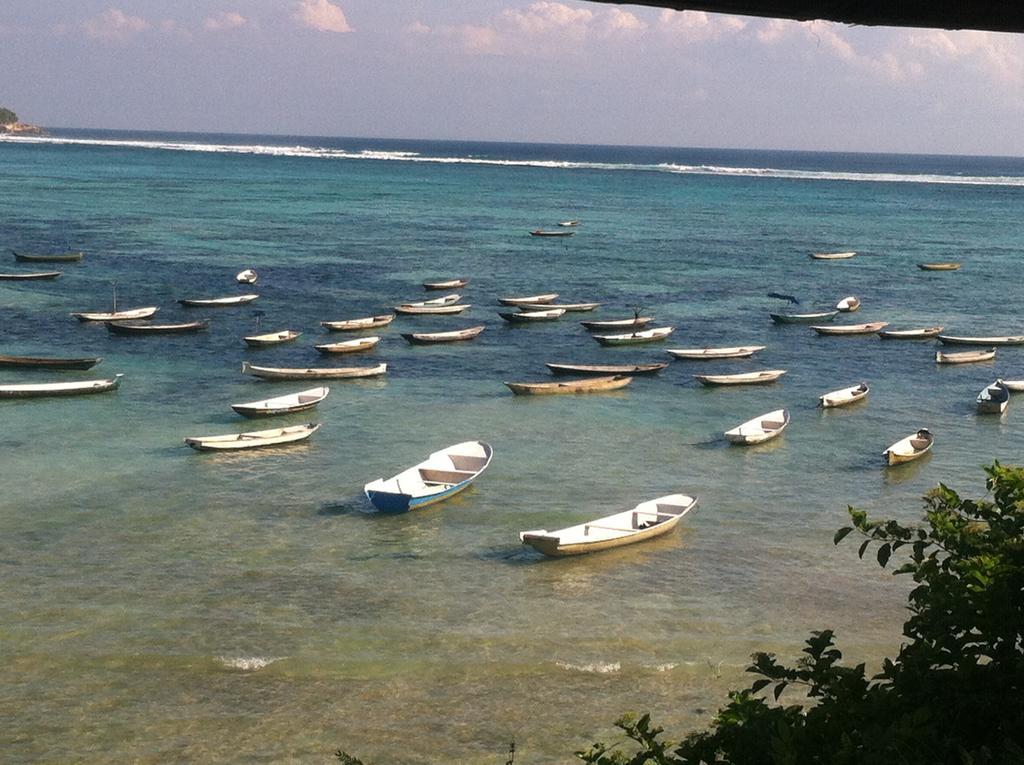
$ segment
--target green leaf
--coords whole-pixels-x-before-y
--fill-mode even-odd
[[[834,545],[838,545],[847,535],[853,531],[853,527],[841,527],[835,534],[833,540]]]
[[[892,547],[890,543],[885,543],[878,548],[877,555],[878,563],[883,567],[886,565],[891,555]]]
[[[870,544],[871,540],[865,540],[860,547],[858,551],[858,557],[862,559],[866,550]]]

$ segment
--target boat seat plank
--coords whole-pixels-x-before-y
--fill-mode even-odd
[[[487,459],[483,457],[468,455],[453,454],[448,456],[456,470],[464,471],[477,472],[487,464]]]
[[[456,484],[473,477],[476,472],[471,472],[452,470],[428,469],[422,468],[419,470],[420,476],[424,483],[431,484]]]
[[[619,532],[628,533],[638,530],[634,528],[627,528],[591,523],[587,523],[584,528],[584,534],[588,534],[590,529],[595,529]]]

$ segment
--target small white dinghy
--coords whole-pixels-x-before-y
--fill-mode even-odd
[[[514,306],[534,304],[549,304],[559,297],[559,293],[546,293],[531,296],[498,298],[498,303],[505,306]]]
[[[566,313],[565,309],[560,308],[556,309],[527,311],[517,313],[511,312],[499,312],[499,316],[506,321],[512,323],[529,323],[556,320]]]
[[[860,299],[855,296],[849,296],[840,300],[835,307],[839,312],[853,312],[859,310],[861,303]]]
[[[1004,380],[1003,382],[1007,389],[1013,393],[1024,392],[1024,379],[1019,380]]]
[[[251,303],[258,299],[260,295],[252,293],[243,295],[211,298],[193,298],[179,299],[177,302],[181,305],[187,307],[229,307]]]
[[[893,330],[886,329],[881,330],[877,333],[881,339],[898,339],[913,340],[933,338],[939,335],[943,331],[943,326],[934,326],[919,329]]]
[[[427,290],[434,290],[457,289],[465,287],[469,282],[469,278],[458,278],[444,281],[426,282],[421,285]]]
[[[461,313],[471,307],[471,304],[429,305],[422,305],[404,304],[393,307],[395,314],[420,315],[452,315]]]
[[[458,342],[471,340],[478,336],[487,328],[484,324],[460,330],[429,333],[402,333],[402,337],[411,344],[418,345],[434,344]]]
[[[971,351],[951,353],[936,352],[935,359],[936,363],[941,364],[952,364],[975,363],[989,361],[994,359],[996,355],[996,349],[992,348],[984,351]]]
[[[311,409],[316,406],[328,396],[330,390],[326,385],[264,400],[237,404],[232,404],[231,408],[238,414],[252,418],[294,413]]]
[[[857,385],[852,386],[827,393],[819,397],[819,406],[822,408],[833,408],[845,406],[861,401],[866,398],[870,390],[867,384],[863,382]]]
[[[629,328],[637,328],[645,326],[655,319],[654,317],[637,315],[632,318],[626,319],[581,321],[580,324],[587,329],[592,331],[628,329]]]
[[[72,316],[82,322],[102,322],[132,320],[149,318],[159,311],[159,307],[152,306],[139,308],[122,310],[114,310],[107,312],[72,312]]]
[[[790,422],[790,416],[787,409],[779,409],[752,419],[724,433],[725,438],[732,444],[745,445],[759,444],[772,439],[780,435]]]
[[[1018,336],[956,336],[939,334],[938,339],[941,343],[949,345],[979,345],[988,347],[1018,345],[1024,345],[1024,335]]]
[[[746,385],[755,384],[767,384],[775,381],[785,374],[787,370],[762,370],[754,372],[724,375],[692,375],[697,381],[706,386]]]
[[[115,390],[119,387],[123,374],[116,374],[113,378],[94,380],[54,383],[28,384],[0,384],[0,399],[7,398],[26,398],[68,396],[98,393]]]
[[[436,298],[420,301],[401,303],[402,306],[420,307],[431,306],[446,306],[458,303],[461,299],[461,295],[457,293],[454,293]]]
[[[268,380],[319,379],[350,379],[372,377],[387,374],[387,364],[383,363],[366,367],[291,368],[281,368],[265,367],[253,365],[248,362],[243,362],[241,371]]]
[[[200,451],[221,451],[260,448],[288,444],[307,439],[320,428],[319,422],[310,424],[291,426],[266,430],[223,435],[187,437],[183,440],[188,446]]]
[[[895,443],[882,453],[890,466],[909,462],[920,458],[930,451],[934,440],[933,434],[928,429],[920,429],[917,433],[906,437]]]
[[[853,258],[857,253],[854,251],[849,251],[847,252],[821,253],[810,253],[809,258],[817,260],[841,260]]]
[[[524,531],[519,534],[521,542],[550,557],[561,557],[589,553],[641,542],[666,534],[676,527],[682,517],[696,506],[698,498],[675,493],[638,504],[633,509],[613,514],[585,523],[553,531],[542,529]]]
[[[358,352],[368,350],[374,348],[381,340],[381,336],[369,336],[335,343],[319,344],[313,347],[322,354],[337,354]]]
[[[246,344],[252,347],[262,347],[284,343],[292,341],[298,338],[302,333],[301,331],[291,330],[283,330],[276,332],[249,336],[245,336],[243,339]]]
[[[562,309],[568,312],[589,312],[599,307],[602,303],[594,302],[582,302],[580,303],[551,303],[521,304],[518,306],[521,311],[539,311],[553,309]]]
[[[641,330],[626,334],[598,335],[592,335],[592,338],[600,344],[606,346],[614,346],[640,344],[664,340],[674,331],[674,327],[667,326],[663,327]]]
[[[377,479],[364,485],[364,493],[373,505],[380,510],[392,512],[402,512],[422,507],[445,500],[467,488],[490,464],[493,452],[489,444],[477,441],[468,441],[451,446],[433,453],[424,461],[388,479]]]
[[[988,386],[980,392],[976,400],[978,413],[991,413],[1000,414],[1005,412],[1009,402],[1010,394],[1010,390],[1002,379],[997,379],[995,382]]]
[[[707,360],[720,359],[747,358],[760,351],[764,350],[765,346],[756,346],[724,347],[707,347],[700,349],[670,349],[665,352],[676,358],[688,360]]]
[[[395,314],[386,314],[356,319],[336,321],[321,321],[320,324],[329,331],[358,331],[376,328],[390,324],[395,318]]]
[[[258,278],[257,272],[252,269],[247,269],[240,272],[235,276],[236,282],[243,284],[252,284],[256,282]]]
[[[850,336],[874,334],[888,326],[888,322],[873,322],[864,324],[844,325],[814,326],[810,327],[819,335],[838,336]]]

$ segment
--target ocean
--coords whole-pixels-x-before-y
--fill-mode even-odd
[[[1024,334],[1018,267],[1024,242],[1024,159],[882,155],[53,130],[51,138],[0,139],[0,246],[20,250],[82,249],[87,255],[54,282],[0,282],[4,354],[104,357],[87,373],[0,372],[0,383],[125,375],[117,393],[69,399],[2,401],[0,536],[0,744],[5,762],[327,762],[339,747],[374,763],[502,762],[512,739],[522,763],[570,762],[573,751],[615,734],[611,724],[623,711],[647,711],[675,737],[708,723],[728,691],[750,682],[743,668],[755,649],[795,658],[810,630],[834,628],[848,661],[874,663],[898,648],[908,583],[831,541],[851,505],[909,522],[921,516],[920,496],[941,480],[968,496],[984,493],[983,464],[1021,461],[1020,400],[1003,417],[975,414],[974,397],[996,377],[1024,379],[1024,348],[1004,348],[990,364],[936,367],[934,343],[819,337],[805,326],[776,326],[767,314],[791,308],[767,292],[792,294],[808,312],[857,294],[864,307],[837,322],[888,321],[896,329],[941,324],[955,334]],[[422,280],[469,277],[462,317],[398,317],[375,350],[326,364],[389,363],[386,379],[327,382],[332,392],[316,411],[280,418],[281,424],[324,423],[306,444],[255,453],[210,456],[187,449],[183,437],[276,426],[237,417],[228,406],[319,385],[265,382],[240,373],[241,363],[303,367],[322,363],[313,344],[350,337],[325,334],[318,323],[384,313],[399,302],[426,298]],[[674,534],[641,546],[549,561],[518,543],[519,530],[567,526],[677,491],[701,498]],[[376,514],[360,493],[365,482],[396,473],[446,445],[475,438],[494,446],[494,463],[472,488],[448,502],[404,515]],[[548,381],[545,362],[601,363],[669,361],[665,348],[765,344],[752,360],[673,363],[616,394],[572,397],[514,397],[502,381]],[[119,307],[160,306],[159,319],[210,318],[210,331],[194,336],[117,337],[68,313],[108,308],[116,284]],[[665,344],[599,348],[577,320],[628,317],[638,308],[677,329]],[[510,327],[498,318],[498,296],[544,293],[603,306],[538,326]],[[759,448],[729,447],[721,432],[780,406],[793,415],[785,435]],[[883,469],[881,451],[922,426],[936,434],[932,455],[902,468]],[[787,369],[774,386],[702,389],[693,373]],[[488,328],[475,342],[411,347],[399,332],[449,330],[483,323]],[[818,395],[863,381],[873,389],[867,401],[849,409],[820,411]],[[249,307],[179,308],[177,299],[238,294],[261,294]],[[296,343],[256,350],[241,342],[258,329],[303,331]],[[528,236],[569,217],[583,221],[568,240]],[[858,251],[850,261],[812,262],[809,251]],[[917,262],[962,261],[960,272],[923,272]],[[234,273],[251,266],[261,275],[254,289],[234,284]]]

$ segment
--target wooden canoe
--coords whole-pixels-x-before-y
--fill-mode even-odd
[[[351,379],[373,377],[387,374],[387,363],[381,363],[373,366],[353,367],[299,368],[278,368],[257,366],[243,361],[241,371],[264,379],[273,380],[318,379]]]
[[[1010,390],[1002,379],[997,379],[995,382],[988,386],[980,392],[976,399],[977,409],[979,413],[995,413],[1000,414],[1004,412],[1009,404]]]
[[[262,400],[231,405],[232,410],[241,415],[250,418],[265,417],[300,412],[314,408],[328,396],[330,390],[327,386],[323,386]]]
[[[724,436],[730,443],[740,445],[750,445],[763,443],[780,435],[790,422],[789,412],[785,409],[779,409],[752,419],[740,425],[725,432]]]
[[[773,322],[777,324],[808,323],[812,323],[820,321],[830,321],[839,313],[836,309],[824,312],[808,313],[793,313],[789,314],[779,313],[771,313],[769,314]]]
[[[402,512],[424,507],[447,499],[464,490],[488,468],[494,451],[488,444],[477,441],[468,441],[451,446],[433,453],[425,460],[388,479],[379,478],[364,485],[364,494],[377,509],[390,512]]]
[[[112,378],[82,381],[55,383],[31,384],[0,384],[0,398],[29,398],[83,395],[110,391],[118,389],[123,374],[117,374]]]
[[[602,517],[589,522],[552,531],[538,529],[521,532],[519,536],[523,543],[550,557],[559,557],[590,553],[641,542],[666,534],[675,528],[683,516],[696,506],[699,498],[678,494],[661,497],[641,503],[629,510]]]
[[[746,385],[755,384],[766,384],[774,382],[786,373],[786,370],[763,370],[754,372],[723,375],[692,375],[696,380],[706,386]]]
[[[324,321],[320,322],[321,326],[330,331],[357,331],[378,328],[389,324],[395,320],[395,314],[386,314],[350,320],[334,321]]]
[[[529,311],[516,313],[514,312],[499,312],[499,316],[504,320],[508,322],[522,324],[546,321],[552,321],[557,319],[564,315],[566,311],[560,308],[558,309]]]
[[[590,393],[610,391],[620,389],[630,384],[633,378],[627,375],[615,375],[560,382],[524,383],[515,383],[507,382],[503,383],[516,395],[544,395]]]
[[[258,278],[258,275],[256,271],[252,269],[247,269],[240,272],[235,276],[236,282],[243,284],[252,284],[256,282]]]
[[[955,364],[985,362],[995,359],[996,353],[996,349],[992,348],[984,351],[972,351],[952,353],[944,353],[940,351],[936,351],[935,360],[937,364]]]
[[[12,250],[15,260],[21,262],[59,262],[64,263],[81,261],[84,257],[84,253],[79,251],[59,253],[41,253],[37,254],[20,252]]]
[[[816,260],[843,260],[853,258],[857,253],[854,251],[849,251],[847,252],[821,253],[810,253],[809,258]]]
[[[369,336],[341,342],[315,345],[315,349],[323,354],[338,354],[358,352],[369,350],[375,347],[381,340],[380,336]]]
[[[71,358],[37,357],[8,355],[0,355],[0,368],[27,368],[47,370],[87,370],[98,364],[103,359],[99,357]]]
[[[552,309],[561,309],[567,312],[587,312],[592,311],[602,304],[594,301],[587,303],[560,303],[562,304],[550,303],[519,304],[518,308],[522,311],[540,311]]]
[[[548,293],[544,294],[522,297],[513,297],[499,298],[497,303],[507,306],[516,306],[524,304],[549,304],[559,297],[559,293]]]
[[[452,315],[461,313],[471,307],[471,304],[460,304],[456,305],[403,305],[395,306],[393,310],[396,314],[427,315]]]
[[[874,334],[888,326],[888,322],[873,322],[864,324],[846,325],[814,326],[810,327],[819,335],[832,336],[852,336]]]
[[[640,344],[664,340],[674,331],[674,327],[660,327],[658,328],[639,330],[634,333],[606,335],[592,335],[592,338],[600,344],[606,346],[614,346]]]
[[[447,343],[465,341],[473,339],[481,334],[486,329],[485,324],[472,327],[453,331],[430,333],[403,333],[402,337],[410,343],[416,345]]]
[[[883,452],[883,456],[889,466],[906,463],[921,458],[931,450],[934,440],[933,434],[928,429],[920,429],[917,433],[906,437],[893,444]]]
[[[280,344],[296,340],[302,333],[301,331],[289,330],[284,330],[276,332],[250,336],[245,336],[243,339],[246,344],[252,347],[263,347]]]
[[[546,365],[554,375],[596,375],[600,376],[613,375],[627,375],[631,376],[646,375],[651,375],[661,371],[669,365],[665,363],[631,364],[599,365],[588,365],[548,363]]]
[[[931,271],[953,271],[961,269],[961,264],[957,262],[941,262],[939,263],[921,263],[917,264],[917,267],[922,270]]]
[[[57,271],[51,272],[35,272],[13,273],[6,273],[0,274],[0,280],[20,281],[25,280],[52,280],[60,277],[62,272]]]
[[[200,451],[221,451],[259,448],[289,444],[307,439],[321,427],[319,423],[306,424],[265,430],[223,435],[187,437],[183,440],[188,446]]]
[[[566,237],[573,236],[575,232],[573,231],[556,231],[536,229],[529,232],[531,236],[540,237]]]
[[[1020,336],[955,336],[940,334],[936,337],[941,343],[949,345],[970,345],[991,347],[1002,346],[1020,345],[1024,344],[1024,335]]]
[[[101,312],[75,312],[70,315],[82,322],[100,322],[119,321],[141,319],[146,319],[152,316],[161,309],[155,306],[117,311]]]
[[[707,347],[699,349],[670,349],[665,352],[676,358],[687,360],[704,360],[746,358],[751,357],[754,353],[764,350],[765,346],[741,346],[739,347]]]
[[[108,331],[113,334],[128,336],[166,334],[189,334],[204,331],[209,328],[210,320],[198,320],[190,322],[156,324],[152,323],[118,322],[107,321],[106,326]]]
[[[180,305],[188,307],[229,307],[251,303],[259,298],[259,294],[245,294],[243,295],[213,298],[200,298],[180,299],[177,301]]]
[[[849,296],[840,300],[835,307],[839,312],[854,312],[860,309],[861,305],[860,299],[855,296]]]
[[[825,394],[819,397],[819,406],[822,408],[835,408],[850,405],[865,399],[871,390],[865,382],[860,384],[833,391]]]
[[[933,338],[939,335],[943,329],[942,325],[918,329],[898,330],[881,330],[877,333],[881,339],[899,339],[912,340]]]
[[[653,321],[655,317],[639,316],[627,319],[612,320],[581,321],[580,324],[588,330],[608,330],[633,329],[643,327]]]
[[[467,286],[470,280],[466,277],[461,279],[454,279],[445,281],[429,282],[425,282],[421,285],[427,290],[459,289]]]

